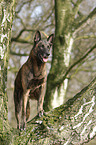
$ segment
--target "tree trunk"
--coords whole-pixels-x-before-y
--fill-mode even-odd
[[[88,142],[96,136],[96,77],[91,83],[80,92],[71,99],[66,102],[66,104],[61,105],[61,106],[50,111],[45,114],[40,118],[37,116],[27,124],[27,126],[26,131],[24,131],[20,132],[20,136],[18,136],[18,131],[16,136],[16,131],[15,133],[15,137],[13,134],[13,139],[14,137],[12,144],[16,144],[24,145],[22,144],[29,145],[36,145],[34,144],[43,145],[63,145],[61,144],[68,145],[77,145],[82,144],[86,142]]]
[[[1,111],[0,109],[1,114],[0,118],[0,122],[2,125],[0,127],[2,126],[2,129],[5,130],[9,127],[8,122],[8,104],[7,87],[7,73],[9,54],[8,55],[9,51],[11,35],[11,30],[13,18],[14,7],[15,1],[16,0],[10,1],[1,0],[1,5],[0,3],[1,9],[0,7],[1,15],[1,21],[0,28],[1,32],[0,39],[1,44],[0,45],[0,87],[1,85],[0,92],[0,104],[1,108],[0,106]]]
[[[71,2],[68,0],[64,1],[60,0],[60,1],[55,0],[55,21],[56,19],[55,37],[53,51],[53,55],[51,67],[50,74],[49,72],[48,79],[47,88],[45,98],[44,106],[44,110],[49,111],[47,110],[51,110],[51,109],[59,106],[60,105],[64,103],[66,93],[68,84],[68,79],[66,78],[62,83],[58,85],[57,83],[59,79],[61,79],[64,74],[69,66],[70,61],[70,57],[73,43],[72,29],[72,25],[73,19]]]

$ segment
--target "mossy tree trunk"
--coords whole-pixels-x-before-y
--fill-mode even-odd
[[[47,111],[59,106],[60,105],[64,103],[68,85],[68,75],[70,71],[74,66],[78,64],[94,49],[95,49],[95,46],[92,47],[92,49],[90,49],[88,53],[86,52],[85,56],[84,56],[72,65],[70,67],[70,58],[74,41],[76,38],[76,36],[77,32],[81,30],[84,25],[85,27],[87,23],[96,13],[96,8],[94,8],[92,12],[90,12],[88,16],[84,18],[83,17],[81,13],[79,11],[79,7],[82,1],[84,0],[78,0],[74,3],[73,1],[69,0],[55,0],[55,38],[54,42],[52,59],[51,68],[48,77],[47,86],[44,104],[44,110]]]
[[[1,112],[0,119],[0,125],[1,123],[0,128],[4,131],[6,131],[6,129],[10,128],[8,121],[8,104],[7,87],[7,74],[9,54],[10,41],[11,37],[11,32],[13,17],[14,10],[15,0],[11,0],[9,1],[5,0],[1,0],[0,7],[1,14],[0,15],[1,15],[0,26],[0,43],[1,41],[0,46],[0,88],[1,86],[0,91],[0,114]]]
[[[52,61],[51,68],[50,72],[48,76],[48,81],[46,94],[45,99],[44,108],[46,111],[51,110],[51,109],[56,107],[64,103],[66,92],[68,84],[68,79],[66,78],[62,83],[58,84],[57,83],[59,79],[61,79],[64,74],[69,66],[70,61],[70,57],[73,43],[73,35],[72,30],[73,26],[74,16],[76,14],[75,10],[73,13],[72,6],[72,5],[70,0],[66,0],[62,1],[63,0],[55,0],[55,20],[56,24],[55,29],[55,37],[53,51],[53,56]]]

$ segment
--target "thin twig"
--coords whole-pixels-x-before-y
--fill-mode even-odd
[[[87,22],[87,20],[88,20],[93,17],[96,13],[96,8],[94,8],[92,12],[81,22],[80,22],[75,28],[76,31],[79,27],[80,29],[80,25],[81,26]]]
[[[30,1],[23,2],[21,6],[19,7],[18,11],[14,12],[16,13],[19,13],[24,5],[32,2],[32,0],[28,0]]]
[[[77,37],[74,41],[80,40],[83,39],[96,38],[96,35],[84,35],[86,36],[81,36]]]
[[[33,45],[33,43],[22,39],[18,39],[12,38],[11,41],[12,43],[14,41],[20,43],[25,43],[28,44],[26,43],[31,44]]]

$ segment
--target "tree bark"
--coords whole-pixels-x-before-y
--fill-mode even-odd
[[[55,37],[53,50],[52,61],[50,73],[49,72],[48,79],[47,88],[45,98],[44,106],[44,110],[46,110],[47,111],[52,109],[53,108],[57,107],[62,104],[64,103],[68,84],[68,79],[66,78],[61,84],[57,85],[57,81],[62,78],[63,75],[69,66],[70,61],[70,57],[73,43],[72,29],[73,15],[71,3],[69,0],[64,1],[60,0],[61,1],[55,0],[55,20],[56,24],[55,29]]]
[[[79,0],[74,3],[73,1],[67,0],[55,0],[55,38],[54,42],[51,67],[48,77],[47,82],[46,93],[44,103],[44,110],[47,111],[48,111],[64,103],[68,86],[68,75],[71,69],[77,62],[74,64],[70,66],[70,58],[74,41],[76,39],[76,35],[82,28],[83,27],[87,25],[87,21],[89,21],[96,13],[96,8],[93,9],[93,10],[87,17],[83,18],[83,16],[78,16],[79,10],[79,6],[83,0]],[[82,58],[77,61],[80,63],[80,61],[78,61],[85,57],[81,57]],[[86,57],[87,52],[86,51],[85,55]],[[94,47],[93,45],[92,49]]]
[[[56,108],[53,110],[44,114],[44,116],[40,118],[37,116],[28,123],[27,122],[27,126],[26,131],[24,131],[20,132],[20,136],[18,136],[18,131],[16,136],[16,131],[15,134],[14,141],[16,145],[18,144],[23,145],[23,144],[27,145],[31,144],[46,145],[59,145],[63,144],[65,145],[69,145],[73,144],[74,145],[79,144],[84,144],[82,143],[88,142],[96,136],[96,77],[92,82],[77,94],[71,99],[69,100],[64,104],[57,108]]]
[[[10,43],[11,35],[11,30],[13,18],[13,14],[14,10],[15,0],[9,1],[1,0],[1,5],[0,3],[1,9],[0,7],[1,13],[1,18],[0,31],[1,29],[0,40],[1,44],[0,45],[0,87],[1,85],[0,92],[0,107],[1,105],[0,110],[1,113],[0,118],[0,122],[2,125],[0,127],[4,130],[6,130],[6,128],[9,128],[8,121],[8,104],[7,87],[7,70],[8,66],[9,52]]]

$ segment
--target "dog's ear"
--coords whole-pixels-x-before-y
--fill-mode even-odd
[[[54,34],[51,34],[47,39],[48,42],[52,45],[53,45],[54,38]]]
[[[37,43],[41,40],[41,36],[40,31],[37,31],[34,38],[34,42]]]

